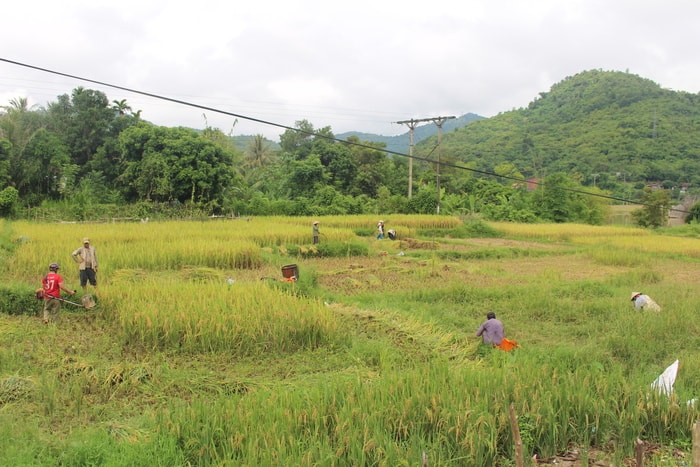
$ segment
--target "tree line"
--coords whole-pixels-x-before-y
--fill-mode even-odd
[[[43,107],[29,108],[26,98],[16,98],[0,108],[0,215],[22,217],[39,210],[77,219],[93,219],[118,213],[129,216],[181,216],[184,212],[205,215],[321,215],[375,213],[414,213],[477,214],[487,219],[526,222],[538,221],[603,223],[609,199],[586,194],[580,180],[561,170],[545,175],[533,190],[515,164],[504,160],[491,167],[493,176],[468,170],[475,165],[448,164],[458,160],[454,152],[446,151],[446,165],[439,168],[430,160],[415,161],[412,197],[408,195],[408,158],[384,151],[384,143],[365,142],[354,136],[342,141],[335,138],[330,127],[317,129],[303,119],[282,134],[277,150],[261,134],[249,139],[244,149],[237,146],[235,138],[209,126],[203,130],[157,126],[143,119],[140,111],[134,111],[125,100],[111,102],[104,92],[79,87]],[[603,195],[607,192],[598,187],[585,187],[587,192]],[[523,181],[513,183],[513,176]]]

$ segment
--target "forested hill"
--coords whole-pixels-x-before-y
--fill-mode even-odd
[[[494,117],[477,121],[442,136],[442,154],[445,159],[467,164],[480,170],[493,171],[496,166],[509,164],[526,177],[541,177],[556,172],[566,172],[586,185],[613,188],[623,180],[642,183],[659,182],[670,188],[689,182],[692,189],[700,186],[700,95],[663,89],[658,84],[633,74],[621,72],[593,70],[583,72],[557,83],[524,108],[502,113]],[[435,145],[435,136],[417,145],[415,155],[429,154]]]

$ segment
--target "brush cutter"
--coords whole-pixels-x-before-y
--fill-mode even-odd
[[[55,299],[65,303],[71,304],[76,306],[83,307],[83,305],[79,303],[74,302],[60,297],[56,297],[52,298]]]
[[[78,303],[59,297],[54,297],[54,299],[76,306],[89,310],[95,307],[96,305],[94,298],[90,295],[84,295],[81,299],[82,303]],[[36,293],[37,298],[44,298],[43,294],[42,292],[40,296],[40,292],[38,289]]]

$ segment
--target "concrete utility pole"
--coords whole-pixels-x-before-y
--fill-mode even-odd
[[[447,117],[437,117],[433,119],[434,123],[436,124],[438,129],[437,138],[437,158],[436,175],[437,197],[437,206],[436,213],[439,214],[440,212],[440,203],[441,199],[440,188],[440,176],[441,142],[442,126],[445,121],[456,118],[455,116],[449,116]]]
[[[437,177],[436,184],[437,182],[438,200],[437,211],[439,214],[440,192],[439,183],[440,145],[442,124],[447,120],[457,118],[453,116],[447,117],[438,117],[418,119],[413,119],[394,122],[398,124],[406,124],[409,128],[409,168],[408,191],[408,198],[412,198],[412,173],[414,138],[414,130],[419,122],[434,122],[438,127],[438,159],[436,171]]]
[[[412,196],[412,185],[413,159],[414,137],[414,130],[419,122],[424,122],[431,121],[431,119],[413,119],[409,120],[394,122],[400,124],[406,124],[409,128],[409,163],[408,186],[408,198],[410,199]]]

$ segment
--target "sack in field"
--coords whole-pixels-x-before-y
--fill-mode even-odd
[[[505,338],[504,337],[500,345],[496,346],[495,347],[500,349],[504,351],[510,351],[514,349],[519,347],[519,346],[516,341]]]

